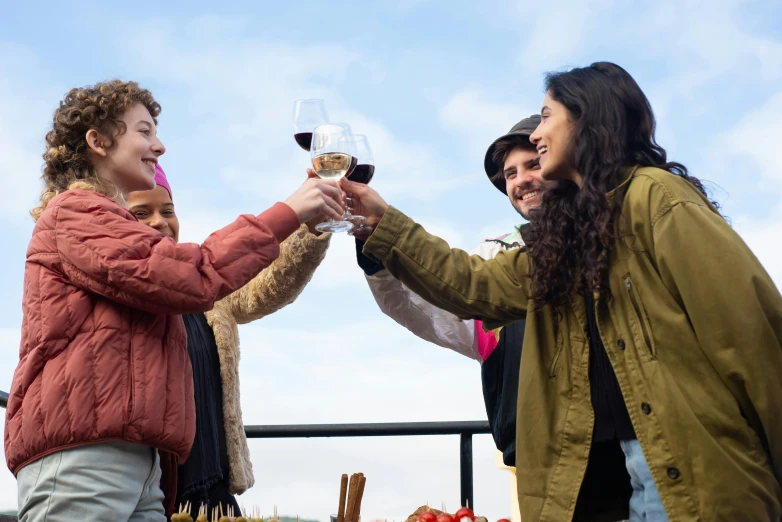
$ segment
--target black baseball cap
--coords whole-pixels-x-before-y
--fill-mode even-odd
[[[511,136],[520,136],[528,139],[540,123],[541,119],[540,115],[531,115],[530,117],[523,119],[511,128],[509,132],[495,140],[489,147],[486,153],[484,161],[484,168],[487,175],[496,188],[507,195],[506,184],[504,177],[495,180],[491,180],[498,172],[501,168],[493,161],[493,155],[498,141]]]

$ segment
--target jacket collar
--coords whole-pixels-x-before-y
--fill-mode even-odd
[[[610,204],[614,204],[616,196],[620,191],[624,192],[632,180],[636,171],[638,170],[639,166],[633,166],[631,167],[623,167],[621,171],[621,178],[622,180],[619,185],[607,193],[606,196]]]

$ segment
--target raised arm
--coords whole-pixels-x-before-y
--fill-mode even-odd
[[[243,324],[253,321],[270,314],[293,302],[312,278],[316,269],[323,261],[330,242],[330,234],[316,236],[308,231],[307,225],[301,225],[296,232],[280,244],[280,256],[245,286],[226,297],[223,301],[238,323]]]
[[[429,234],[419,225],[393,207],[389,207],[364,246],[364,253],[381,261],[389,272],[411,290],[433,305],[448,311],[463,319],[482,319],[490,330],[526,315],[529,291],[528,258],[525,252],[521,250],[499,253],[495,259],[485,260],[477,256],[470,256],[464,251],[450,248],[446,242]]]
[[[56,203],[49,218],[61,266],[70,283],[131,307],[160,314],[180,314],[210,310],[214,302],[244,285],[278,256],[279,243],[299,227],[298,219],[289,206],[279,203],[259,216],[243,215],[226,227],[210,235],[202,245],[187,243],[178,244],[149,227],[138,222],[126,211],[107,198],[87,191],[76,190],[63,194]],[[55,260],[51,257],[40,256],[40,262],[50,263]]]

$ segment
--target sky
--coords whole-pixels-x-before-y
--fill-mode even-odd
[[[0,177],[5,195],[0,210],[4,254],[0,261],[0,389],[8,391],[18,358],[24,255],[33,225],[27,211],[38,203],[44,137],[59,99],[71,88],[113,78],[136,80],[162,104],[158,134],[168,149],[160,162],[168,174],[181,224],[181,240],[199,242],[243,213],[258,213],[286,197],[303,181],[310,160],[292,138],[292,105],[297,98],[324,98],[331,120],[349,122],[355,132],[368,135],[378,167],[372,184],[387,201],[457,247],[470,250],[484,239],[510,232],[520,221],[508,202],[487,180],[481,162],[488,145],[522,118],[541,110],[544,73],[601,61],[617,62],[632,74],[650,99],[658,121],[657,138],[669,155],[707,183],[724,212],[779,286],[782,282],[782,45],[782,3],[771,0],[550,1],[546,2],[437,0],[252,2],[171,1],[149,4],[82,1],[26,2],[0,0]],[[246,424],[485,420],[478,363],[418,339],[379,312],[355,260],[352,237],[335,235],[326,259],[298,300],[276,314],[240,328],[242,405]],[[240,504],[323,520],[336,510],[340,474],[362,471],[367,477],[363,516],[400,520],[425,503],[456,509],[459,500],[458,437],[250,440],[257,485],[239,498]],[[487,434],[474,440],[476,512],[495,519],[510,515],[510,473],[497,467],[492,439]],[[14,478],[0,465],[0,510],[16,507]]]

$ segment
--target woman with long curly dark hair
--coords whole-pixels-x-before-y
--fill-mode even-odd
[[[370,188],[343,180],[343,187],[375,230],[365,244],[364,253],[379,258],[387,269],[421,297],[461,317],[482,319],[489,329],[526,315],[527,321],[519,378],[516,471],[522,520],[615,520],[629,516],[631,521],[702,520],[745,520],[779,522],[782,507],[782,296],[751,251],[721,216],[699,180],[689,175],[684,165],[668,161],[665,150],[655,142],[655,120],[647,98],[632,77],[617,64],[597,63],[547,77],[541,124],[531,137],[539,151],[543,179],[559,180],[559,188],[548,191],[525,239],[528,248],[483,260],[447,246],[385,202]]]

